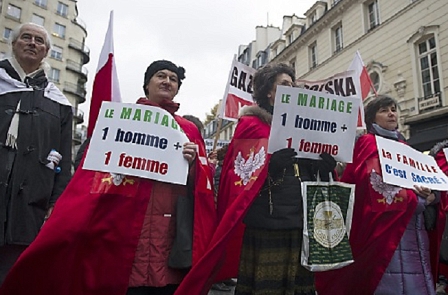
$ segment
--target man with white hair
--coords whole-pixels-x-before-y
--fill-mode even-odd
[[[50,35],[42,26],[29,23],[18,26],[11,34],[11,57],[0,61],[0,215],[0,285],[17,258],[34,239],[46,219],[51,213],[54,204],[70,179],[71,175],[72,110],[69,101],[54,84],[48,81],[44,69],[49,67],[43,60],[47,55],[51,47]]]

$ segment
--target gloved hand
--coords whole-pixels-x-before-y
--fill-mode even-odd
[[[293,148],[284,148],[273,153],[270,159],[268,170],[270,175],[273,176],[277,176],[282,172],[284,168],[288,166],[292,166],[294,158],[297,154]]]
[[[318,164],[319,175],[325,179],[328,178],[329,173],[334,171],[335,168],[337,164],[336,160],[329,154],[325,152],[319,155],[322,160],[318,160],[317,164]]]

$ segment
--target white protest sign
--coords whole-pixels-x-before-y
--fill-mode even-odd
[[[186,184],[188,171],[188,163],[182,156],[182,145],[189,140],[171,114],[161,108],[136,104],[103,102],[98,117],[83,167],[84,169],[130,175],[166,182],[181,184]]]
[[[214,139],[204,139],[205,142],[206,152],[207,155],[213,151],[213,149]],[[224,145],[229,144],[229,141],[227,140],[218,140],[216,146],[216,150],[217,150],[223,147]]]
[[[356,134],[356,124],[360,99],[353,97],[342,97],[327,93],[313,91],[305,89],[282,86],[277,86],[271,130],[269,140],[268,152],[272,153],[280,149],[288,147],[294,148],[299,157],[305,158],[318,159],[321,153],[326,152],[333,156],[336,160],[351,163],[355,136]]]
[[[441,171],[433,157],[420,152],[403,143],[378,136],[376,136],[376,140],[381,168],[382,172],[383,182],[405,188],[414,188],[414,185],[424,186],[436,190],[444,191],[448,190],[448,177]]]
[[[231,67],[225,93],[219,114],[222,118],[234,121],[238,119],[239,110],[244,106],[253,104],[252,91],[253,93],[253,75],[255,74],[256,70],[246,65],[239,62],[234,57]]]

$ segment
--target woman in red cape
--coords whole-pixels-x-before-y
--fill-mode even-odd
[[[211,242],[204,255],[192,269],[177,290],[176,294],[207,294],[212,282],[239,276],[235,294],[315,294],[313,274],[300,265],[300,255],[302,235],[302,219],[303,213],[300,184],[301,180],[314,180],[318,171],[324,176],[334,169],[336,163],[330,155],[321,155],[325,160],[296,159],[294,150],[285,148],[268,155],[267,149],[277,85],[292,86],[295,77],[294,70],[285,64],[270,64],[258,70],[254,77],[254,100],[257,104],[242,109],[236,130],[225,157],[220,180],[218,198],[218,216],[220,221]]]
[[[171,101],[177,93],[184,76],[184,69],[166,60],[153,62],[145,72],[144,87],[146,97],[139,99],[137,103],[159,107],[171,113],[191,142],[185,144],[183,148],[183,156],[190,164],[189,180],[192,186],[170,184],[136,177],[124,176],[119,184],[113,184],[113,174],[79,169],[58,201],[52,214],[33,243],[26,250],[11,270],[0,290],[0,295],[113,295],[136,294],[173,294],[177,286],[182,280],[189,269],[175,269],[168,266],[168,258],[175,235],[177,199],[186,195],[189,188],[193,190],[194,204],[192,264],[195,265],[207,246],[216,226],[216,215],[211,172],[208,166],[203,139],[195,125],[189,121],[175,114],[180,105]]]
[[[441,274],[446,278],[448,278],[448,264],[443,263],[439,261],[440,247],[441,238],[443,234],[447,231],[446,224],[446,215],[448,212],[448,199],[447,192],[441,192],[441,197],[439,209],[439,214],[435,229],[430,232],[431,250],[433,253],[431,262],[433,266],[434,276],[436,281]],[[433,156],[441,170],[448,176],[448,164],[444,149],[448,147],[448,140],[444,141],[436,144],[431,150],[429,154]],[[446,284],[445,287],[448,287]]]
[[[428,236],[424,227],[423,214],[426,205],[435,200],[435,194],[425,187],[417,187],[413,190],[397,187],[383,183],[376,141],[376,136],[381,136],[392,140],[403,141],[404,139],[398,131],[397,104],[392,98],[385,96],[379,96],[369,103],[365,112],[365,117],[368,133],[360,137],[355,145],[352,163],[348,164],[342,178],[343,182],[356,184],[354,211],[351,231],[349,236],[353,255],[354,263],[338,270],[316,273],[316,289],[320,295],[338,295],[357,294],[361,295],[382,294],[435,294],[435,285],[431,274]]]

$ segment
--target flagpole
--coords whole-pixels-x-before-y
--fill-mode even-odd
[[[218,121],[218,124],[216,132],[214,141],[212,151],[215,151],[219,137],[221,131],[222,123],[223,120],[221,116]]]
[[[223,117],[225,113],[226,102],[227,100],[230,85],[230,81],[232,76],[232,71],[234,63],[235,62],[237,58],[236,54],[234,54],[232,61],[232,65],[229,74],[228,79],[225,90],[224,96],[219,106],[218,111],[218,116],[217,116],[219,119],[214,141],[212,151],[215,151],[221,130],[222,126]]]

